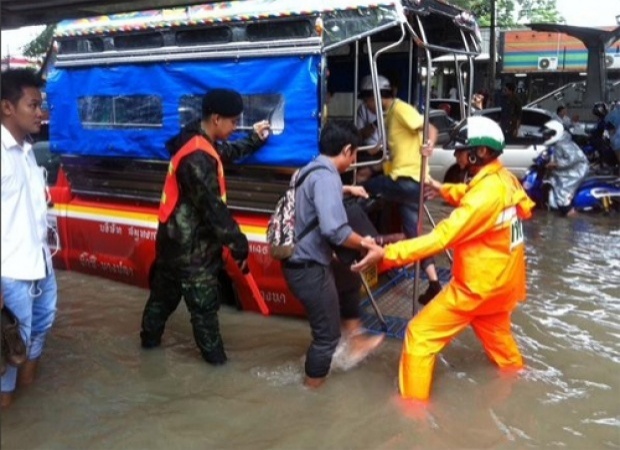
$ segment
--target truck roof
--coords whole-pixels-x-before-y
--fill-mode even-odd
[[[155,29],[169,27],[177,27],[234,22],[242,22],[273,18],[280,18],[300,16],[315,16],[323,12],[330,12],[360,9],[374,9],[382,7],[393,7],[400,5],[400,1],[384,0],[323,0],[319,3],[315,0],[262,0],[238,1],[209,3],[175,8],[148,10],[100,16],[81,19],[66,20],[59,23],[54,34],[58,37],[78,36],[93,34],[107,34],[111,33]]]

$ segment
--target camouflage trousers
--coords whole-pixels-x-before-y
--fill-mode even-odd
[[[191,317],[191,322],[195,341],[202,354],[203,358],[208,358],[209,353],[224,348],[219,328],[218,312],[220,304],[218,283],[217,278],[197,281],[193,280],[181,280],[168,276],[165,270],[156,265],[151,275],[151,291],[143,312],[141,337],[143,346],[158,346],[165,328],[166,321],[179,305],[181,298],[184,299]]]

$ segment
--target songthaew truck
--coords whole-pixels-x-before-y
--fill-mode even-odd
[[[200,118],[201,96],[214,87],[227,87],[241,92],[245,106],[236,135],[243,135],[256,121],[269,120],[272,132],[265,146],[254,154],[225,168],[228,204],[250,243],[249,268],[259,289],[251,290],[232,266],[229,271],[240,307],[258,311],[257,296],[261,296],[272,314],[303,315],[302,306],[287,289],[279,262],[271,258],[265,236],[268,219],[295,169],[305,165],[318,154],[318,136],[326,117],[354,119],[360,78],[370,73],[378,96],[377,74],[390,72],[400,79],[398,96],[413,103],[430,97],[423,92],[420,74],[430,73],[430,60],[438,54],[462,54],[473,57],[480,51],[479,30],[472,15],[439,0],[383,1],[379,0],[248,0],[205,4],[70,20],[58,24],[55,36],[55,58],[47,73],[47,99],[50,110],[50,150],[61,157],[61,172],[55,185],[50,188],[53,206],[48,211],[55,266],[146,287],[154,253],[158,206],[169,159],[164,143],[190,121]],[[382,115],[378,119],[385,150]],[[467,96],[467,85],[460,87]]]

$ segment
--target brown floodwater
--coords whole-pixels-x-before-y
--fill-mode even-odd
[[[396,390],[397,368],[401,342],[391,338],[366,362],[346,373],[332,373],[323,389],[313,392],[301,388],[303,354],[310,340],[308,324],[302,319],[263,316],[222,307],[221,324],[230,363],[217,369],[202,362],[193,340],[187,311],[181,306],[169,321],[162,348],[146,351],[140,349],[138,332],[142,308],[148,294],[146,290],[72,272],[58,271],[59,309],[35,385],[20,392],[10,410],[2,412],[1,449],[447,449],[517,449],[540,448],[592,449],[620,449],[620,217],[588,216],[567,220],[542,211],[525,225],[528,261],[528,299],[513,314],[514,330],[528,366],[522,373],[502,376],[486,358],[478,341],[469,329],[455,339],[438,358],[431,402],[425,408],[400,400]]]

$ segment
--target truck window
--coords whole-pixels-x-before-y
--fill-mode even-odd
[[[162,33],[157,32],[145,33],[134,35],[119,35],[114,37],[114,47],[118,50],[127,50],[163,47],[164,42]]]
[[[271,130],[274,135],[280,135],[284,130],[284,97],[280,94],[258,94],[254,95],[243,95],[244,111],[237,129],[244,130],[251,130],[253,124],[262,120],[268,120],[271,124]],[[186,95],[181,97],[179,105],[180,123],[183,126],[190,122],[201,118],[201,109],[202,95]]]
[[[311,36],[314,30],[314,28],[308,20],[295,20],[297,21],[279,22],[275,27],[273,23],[267,22],[255,23],[247,25],[246,32],[247,36],[250,41],[264,41],[291,38],[307,38]]]
[[[64,40],[59,43],[59,54],[69,54],[86,53],[103,52],[104,48],[103,38],[90,37],[88,38],[81,38]]]
[[[160,97],[152,95],[133,95],[129,96],[90,96],[78,98],[78,105],[80,120],[83,127],[88,129],[97,128],[150,128],[162,126],[163,114],[162,101]]]
[[[229,27],[221,26],[222,27],[217,27],[198,29],[190,29],[177,31],[175,35],[176,44],[180,46],[221,43],[227,43],[232,41],[232,32]]]

